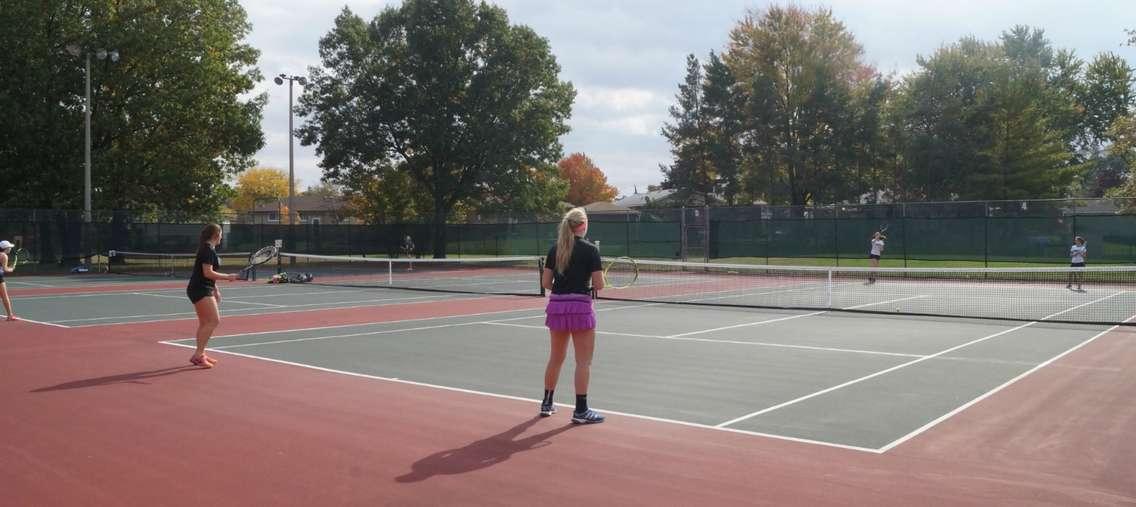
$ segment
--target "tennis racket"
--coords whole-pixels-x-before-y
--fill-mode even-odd
[[[248,280],[254,268],[259,265],[265,264],[278,256],[280,250],[275,246],[267,246],[252,253],[249,258],[248,265],[239,272],[238,277],[239,280]]]
[[[879,231],[882,238],[886,239],[886,234],[889,227],[889,223],[884,223],[880,225]]]
[[[11,264],[14,269],[20,265],[25,264],[32,261],[31,255],[27,250],[22,248],[18,248],[12,252],[12,260]]]
[[[624,289],[630,287],[636,282],[639,274],[638,265],[634,259],[627,257],[619,257],[608,262],[603,272],[603,278],[606,287],[617,289]]]

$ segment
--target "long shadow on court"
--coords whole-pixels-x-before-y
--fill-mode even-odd
[[[201,368],[189,365],[161,369],[106,376],[74,381],[29,391],[35,393],[86,388],[114,384],[149,384],[146,380],[170,375],[182,372],[200,370]]]
[[[483,469],[506,461],[514,454],[551,445],[550,438],[566,431],[575,425],[569,424],[563,425],[546,432],[536,434],[520,439],[515,439],[542,418],[536,416],[501,433],[471,443],[465,446],[436,453],[419,460],[411,466],[412,471],[395,479],[399,482],[406,483],[423,481],[437,475],[455,475]]]

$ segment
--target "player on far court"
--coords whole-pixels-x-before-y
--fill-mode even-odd
[[[410,235],[406,235],[401,246],[402,251],[405,255],[407,259],[413,259],[415,250],[415,245]],[[408,265],[407,271],[413,271],[413,262],[410,262]]]
[[[14,263],[10,260],[10,254],[12,249],[15,245],[5,240],[0,242],[0,297],[7,315],[6,320],[11,321],[19,320],[14,313],[10,297],[7,291],[7,287],[5,281],[5,275],[13,272],[15,269]]]
[[[568,341],[573,342],[575,353],[575,377],[576,407],[571,420],[577,424],[591,424],[604,422],[604,416],[588,408],[587,397],[591,362],[594,350],[596,321],[591,293],[604,288],[601,257],[597,247],[583,239],[587,231],[587,216],[582,208],[574,208],[566,213],[559,225],[557,243],[549,250],[542,276],[542,286],[552,293],[546,309],[546,325],[550,330],[551,348],[544,381],[544,394],[540,408],[540,416],[550,416],[555,413],[554,392],[567,351]]]
[[[883,251],[885,247],[885,241],[886,237],[880,231],[875,232],[870,241],[869,263],[871,267],[878,268]],[[876,272],[874,271],[869,274],[868,284],[872,284],[876,282]]]
[[[218,224],[208,224],[202,229],[193,270],[187,289],[187,295],[194,306],[199,322],[196,337],[196,351],[189,361],[193,364],[205,368],[211,368],[218,362],[205,354],[205,349],[212,334],[220,322],[219,306],[221,301],[221,292],[216,286],[216,280],[237,280],[237,274],[226,274],[216,271],[221,265],[216,249],[222,240],[222,230]]]
[[[1071,260],[1071,268],[1083,268],[1086,266],[1087,252],[1087,248],[1085,245],[1085,240],[1080,236],[1076,236],[1073,244],[1070,249],[1069,253]],[[1082,275],[1078,272],[1070,272],[1066,289],[1071,289],[1074,282],[1077,286],[1076,291],[1083,291],[1082,286]]]

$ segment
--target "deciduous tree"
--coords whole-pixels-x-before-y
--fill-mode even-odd
[[[503,8],[470,0],[407,0],[398,7],[387,8],[369,23],[345,8],[335,21],[335,26],[320,42],[321,68],[312,69],[310,85],[306,88],[298,111],[307,119],[300,131],[303,144],[316,145],[326,180],[346,185],[389,180],[391,171],[408,174],[429,203],[435,232],[434,255],[445,256],[445,222],[458,204],[494,201],[518,193],[534,182],[531,168],[551,166],[561,155],[560,135],[565,134],[574,92],[571,84],[559,80],[559,68],[546,40],[527,27],[510,24]]]

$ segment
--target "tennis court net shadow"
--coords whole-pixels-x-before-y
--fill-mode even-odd
[[[548,431],[531,435],[523,438],[517,438],[542,418],[536,416],[505,431],[471,443],[462,447],[434,453],[412,464],[410,472],[396,478],[396,482],[405,483],[420,482],[438,475],[453,475],[466,473],[487,468],[505,461],[517,453],[545,447],[553,443],[549,439],[570,429],[576,425],[565,424]]]
[[[157,378],[187,371],[194,371],[202,369],[192,365],[187,365],[153,370],[128,373],[78,380],[47,387],[35,389],[29,392],[37,393],[87,388],[115,384],[150,384],[145,380]]]

